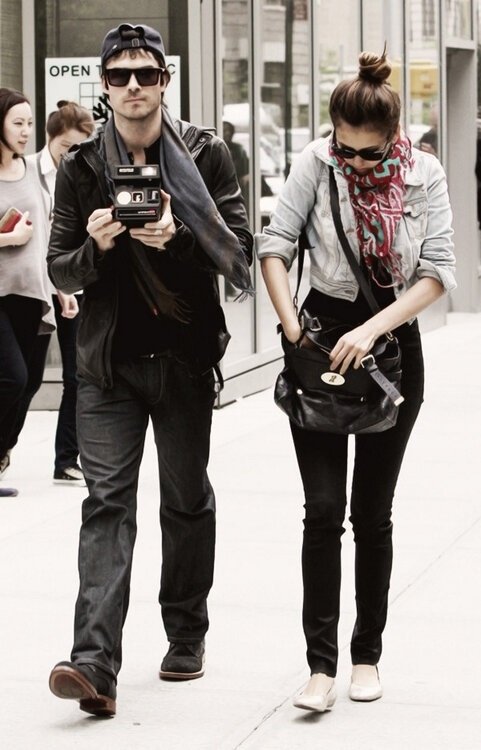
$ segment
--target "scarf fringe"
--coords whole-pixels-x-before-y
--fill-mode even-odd
[[[162,136],[160,140],[160,155],[161,177],[165,191],[171,195],[173,211],[193,233],[198,243],[217,268],[232,285],[249,297],[254,294],[248,263],[237,235],[227,226],[206,186],[198,169],[191,155],[176,129],[165,105],[162,109]]]

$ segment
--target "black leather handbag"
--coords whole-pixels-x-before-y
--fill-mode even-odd
[[[396,337],[388,333],[376,340],[374,347],[363,359],[360,368],[356,369],[350,366],[344,375],[330,370],[331,361],[328,355],[339,338],[351,328],[337,321],[312,317],[305,309],[299,318],[304,338],[303,346],[293,344],[282,334],[282,343],[285,355],[285,366],[276,381],[274,396],[275,402],[289,417],[293,423],[304,429],[343,434],[363,434],[385,431],[396,424],[399,407],[404,400],[399,391],[401,380],[401,351]],[[332,213],[338,236],[349,263],[373,314],[377,313],[380,308],[360,268],[343,230],[340,214],[338,193],[333,170],[330,167],[330,196]],[[307,240],[304,230],[299,239],[297,288],[294,297],[296,311]]]

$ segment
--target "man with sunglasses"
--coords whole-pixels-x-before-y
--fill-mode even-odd
[[[161,501],[162,567],[159,601],[170,646],[160,668],[160,678],[186,680],[204,675],[204,637],[208,627],[206,599],[214,576],[215,498],[207,473],[212,410],[216,394],[213,369],[224,353],[229,337],[219,299],[217,276],[220,272],[242,295],[253,293],[249,273],[252,239],[232,160],[225,144],[209,132],[172,118],[162,100],[170,79],[161,35],[149,26],[124,24],[106,34],[101,50],[102,84],[113,113],[104,129],[64,158],[58,173],[54,217],[48,258],[50,274],[57,287],[67,292],[84,288],[84,302],[78,337],[78,424],[80,455],[89,493],[83,507],[79,551],[80,587],[75,611],[74,644],[70,661],[57,663],[50,675],[49,687],[56,696],[78,700],[82,710],[102,717],[116,714],[116,679],[121,666],[121,637],[128,606],[132,556],[136,530],[136,491],[146,429],[151,418],[158,454]],[[133,164],[160,168],[161,219],[132,227],[116,219],[113,210],[116,169]]]

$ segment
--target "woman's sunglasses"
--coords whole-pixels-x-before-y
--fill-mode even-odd
[[[382,150],[380,150],[373,148],[368,148],[357,150],[337,144],[334,133],[332,144],[332,149],[335,154],[344,159],[353,159],[358,156],[365,161],[382,161],[387,156],[392,144],[391,142],[386,143]]]
[[[123,87],[128,84],[133,73],[139,86],[153,86],[158,84],[160,76],[165,72],[164,68],[143,67],[134,69],[128,68],[111,68],[105,70],[105,76],[109,85],[116,87]]]

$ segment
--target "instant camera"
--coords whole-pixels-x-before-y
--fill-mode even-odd
[[[115,188],[114,195],[114,201],[113,218],[128,227],[137,227],[142,226],[147,222],[154,222],[159,220],[161,216],[160,179],[159,165],[121,165],[113,167],[112,176]]]

